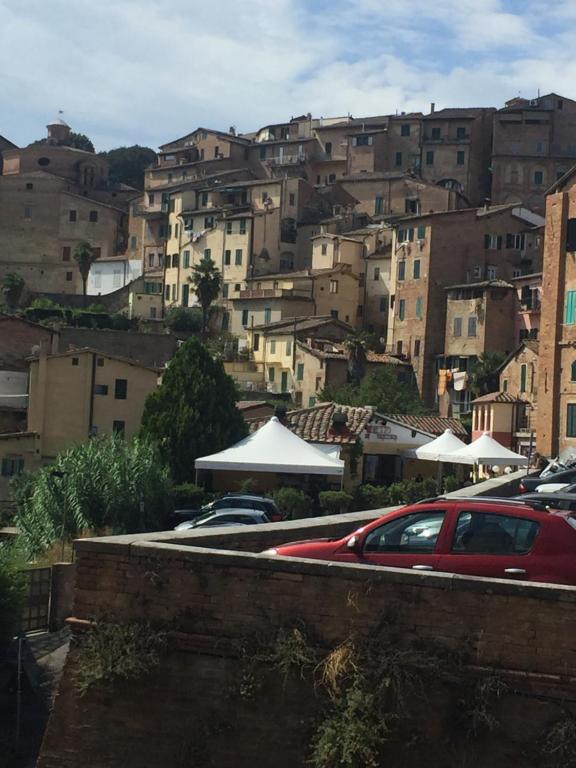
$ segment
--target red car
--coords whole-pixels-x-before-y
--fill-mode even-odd
[[[567,511],[544,511],[530,504],[519,501],[439,498],[407,506],[360,528],[352,534],[340,539],[317,539],[284,544],[263,553],[269,555],[276,555],[429,571],[438,571],[485,577],[576,585],[576,519]]]

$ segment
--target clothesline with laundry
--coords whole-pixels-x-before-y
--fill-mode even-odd
[[[447,390],[450,386],[456,391],[464,391],[467,387],[469,377],[467,372],[456,369],[439,369],[438,374],[438,396],[444,395]]]

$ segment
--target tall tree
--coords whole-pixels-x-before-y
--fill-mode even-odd
[[[505,355],[500,352],[484,352],[478,358],[471,370],[470,379],[470,387],[473,394],[477,397],[496,391],[499,385],[499,369],[505,359]]]
[[[348,363],[348,380],[354,386],[359,386],[366,373],[367,361],[367,351],[369,340],[368,335],[362,331],[354,331],[345,340],[344,345],[347,351]]]
[[[92,264],[97,260],[96,250],[86,241],[80,241],[74,251],[73,256],[78,265],[81,276],[83,288],[83,296],[86,297],[87,293],[87,282]]]
[[[340,387],[326,386],[319,395],[320,401],[331,401],[346,405],[359,406],[373,405],[379,413],[417,414],[426,412],[415,385],[413,381],[400,380],[394,366],[388,365],[383,365],[366,375],[358,388],[349,383]]]
[[[109,164],[109,180],[113,183],[122,183],[140,190],[144,190],[144,173],[146,168],[155,162],[156,158],[156,154],[152,148],[135,145],[128,147],[119,147],[100,154],[108,160]]]
[[[69,134],[67,139],[60,143],[60,146],[66,146],[78,149],[93,153],[96,151],[91,140],[84,134],[71,131]],[[42,138],[44,139],[37,140],[28,145],[29,147],[43,145],[47,143],[47,138]]]
[[[142,419],[142,433],[157,443],[170,467],[175,482],[184,482],[194,479],[194,462],[198,457],[211,454],[232,445],[247,435],[247,428],[241,413],[236,407],[237,393],[233,380],[225,373],[222,362],[212,358],[202,343],[197,338],[191,338],[182,345],[170,363],[163,377],[161,385],[147,398]]]
[[[216,299],[220,292],[222,281],[222,275],[216,266],[214,261],[210,257],[204,256],[200,262],[192,267],[192,275],[188,280],[193,284],[196,296],[200,304],[202,311],[202,338],[206,339],[209,310],[211,305]]]
[[[12,309],[18,306],[20,300],[25,287],[25,281],[18,273],[7,273],[2,280],[2,293],[7,305]]]

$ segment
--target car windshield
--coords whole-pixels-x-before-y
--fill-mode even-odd
[[[197,517],[192,521],[195,527],[196,526],[201,524],[205,521],[211,518],[215,515],[215,510],[211,509],[211,510]]]

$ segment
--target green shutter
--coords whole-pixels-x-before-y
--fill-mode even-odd
[[[298,381],[302,381],[304,376],[304,364],[300,362],[297,366],[297,379]]]
[[[527,374],[527,368],[526,364],[522,364],[520,370],[520,391],[522,392],[526,392]]]
[[[576,404],[567,404],[567,416],[566,437],[576,437]]]
[[[567,291],[566,295],[565,314],[565,324],[571,325],[576,323],[576,291]]]

